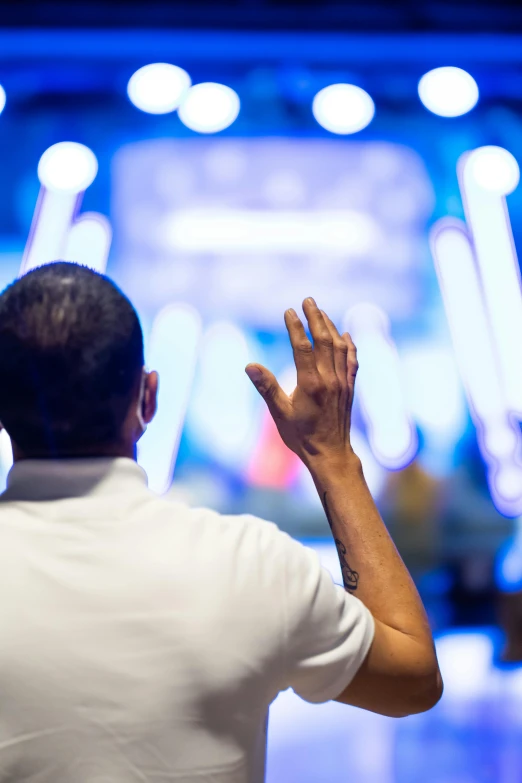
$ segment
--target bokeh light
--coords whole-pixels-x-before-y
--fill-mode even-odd
[[[498,194],[507,195],[514,191],[520,181],[520,171],[518,163],[512,154],[504,148],[496,146],[483,146],[470,153],[468,160],[471,174],[477,185],[484,189]]]
[[[236,92],[226,85],[210,82],[195,85],[189,89],[178,111],[179,116],[183,123],[189,128],[200,133],[216,133],[230,126],[236,119],[240,110],[240,99]]]
[[[426,108],[433,113],[445,117],[455,117],[468,113],[476,104],[479,97],[479,92],[477,84],[472,76],[466,71],[460,68],[449,66],[436,68],[428,72],[420,79],[418,87],[419,97]]]
[[[49,190],[73,193],[80,193],[92,184],[97,174],[98,164],[96,157],[89,147],[75,142],[60,142],[48,148],[41,157],[38,166],[38,176],[41,184]]]
[[[180,67],[166,63],[152,63],[141,68],[134,73],[128,83],[127,91],[129,99],[138,109],[151,114],[168,114],[178,108],[191,84],[190,75]]]
[[[312,110],[315,118],[320,125],[331,132],[339,134],[350,134],[358,132],[367,126],[373,119],[375,112],[375,105],[370,95],[361,88],[351,84],[331,84],[317,93],[313,101]]]

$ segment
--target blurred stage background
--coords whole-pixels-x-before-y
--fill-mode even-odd
[[[312,708],[286,692],[275,702],[270,726],[269,781],[313,781],[483,783],[521,781],[520,708],[522,644],[522,444],[522,299],[515,245],[522,246],[522,187],[518,186],[522,142],[522,10],[514,3],[365,4],[250,2],[231,3],[82,3],[0,4],[5,13],[0,35],[0,79],[6,103],[0,118],[0,285],[45,260],[76,260],[107,271],[137,305],[146,336],[148,365],[161,373],[160,414],[143,439],[139,455],[154,488],[194,505],[261,516],[316,548],[336,579],[340,578],[325,516],[309,475],[284,445],[243,368],[250,360],[264,363],[290,391],[296,378],[282,312],[310,295],[358,343],[361,366],[354,417],[354,445],[386,522],[419,587],[437,635],[447,695],[431,714],[396,722],[332,704]],[[1,436],[2,480],[9,467],[9,445]]]

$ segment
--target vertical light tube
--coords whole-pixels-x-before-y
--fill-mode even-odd
[[[518,166],[512,155],[508,151],[498,147],[481,147],[461,157],[458,166],[459,179],[468,223],[471,233],[486,305],[505,387],[506,403],[512,412],[522,417],[522,364],[520,350],[522,335],[522,294],[520,272],[505,197],[516,188],[519,176]]]
[[[165,306],[155,318],[150,336],[147,354],[147,363],[150,368],[158,371],[160,378],[157,414],[138,444],[138,461],[148,475],[149,487],[160,495],[169,489],[171,482],[195,371],[201,334],[201,320],[197,311],[184,303]]]
[[[73,142],[60,142],[48,148],[41,157],[38,166],[38,176],[41,184],[41,188],[20,271],[20,276],[40,265],[63,259],[70,228],[80,204],[84,192],[95,179],[98,169],[98,163],[95,155],[87,146]]]
[[[387,314],[374,304],[359,304],[350,309],[345,315],[343,329],[349,332],[357,346],[360,365],[357,383],[362,412],[368,432],[369,443],[373,453],[381,465],[392,470],[400,469],[409,463],[414,456],[418,446],[416,430],[408,412],[401,383],[399,358],[396,347],[390,335],[390,323]]]
[[[218,320],[209,325],[202,337],[199,354],[198,368],[186,424],[189,435],[202,449],[213,456],[223,465],[237,473],[243,472],[247,461],[255,448],[258,437],[258,424],[256,413],[258,402],[255,390],[242,369],[251,359],[252,352],[256,353],[258,349],[255,344],[250,345],[247,335],[239,325],[229,320]]]
[[[70,261],[87,266],[100,273],[105,274],[112,238],[112,228],[107,218],[97,213],[84,213],[70,226],[63,254],[63,260]]]
[[[20,270],[20,276],[37,267],[63,258],[64,253],[71,224],[82,197],[82,193],[51,191],[42,186],[39,195],[29,235],[25,249]]]
[[[522,439],[520,428],[510,416],[497,355],[497,342],[492,339],[472,248],[464,223],[451,219],[442,219],[432,228],[430,239],[436,270],[458,362],[472,417],[477,428],[479,444],[487,465],[490,490],[496,506],[504,515],[515,516],[522,513]]]

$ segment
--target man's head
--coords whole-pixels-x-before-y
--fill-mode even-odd
[[[10,285],[0,296],[0,420],[13,441],[15,456],[34,457],[89,456],[101,455],[132,456],[142,429],[137,409],[141,390],[143,394],[141,413],[146,424],[152,419],[156,408],[157,377],[156,373],[144,374],[143,336],[137,315],[131,303],[109,279],[85,267],[70,263],[56,262],[33,270]]]

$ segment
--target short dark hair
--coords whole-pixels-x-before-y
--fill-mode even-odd
[[[14,441],[25,454],[49,456],[93,450],[98,446],[119,442],[122,427],[138,385],[144,361],[143,336],[138,316],[131,303],[111,280],[89,268],[68,262],[54,262],[34,269],[11,284],[0,295],[0,420]]]

